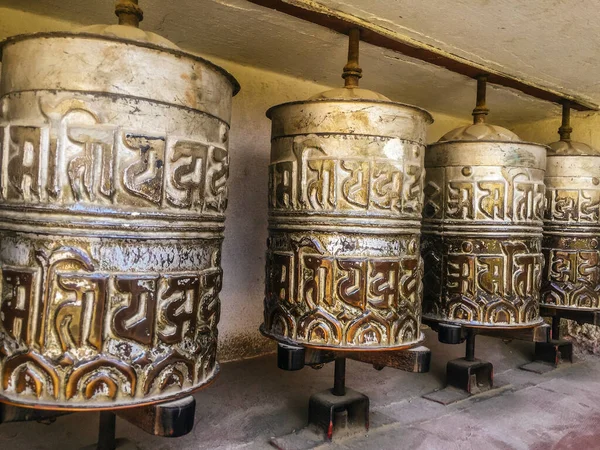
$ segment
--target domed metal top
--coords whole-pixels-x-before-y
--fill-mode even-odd
[[[155,45],[169,49],[180,50],[178,46],[170,41],[154,33],[144,31],[139,28],[139,23],[143,20],[144,16],[143,10],[138,6],[138,0],[115,0],[115,14],[118,18],[118,25],[94,25],[82,28],[75,32],[88,33],[142,43]]]
[[[473,118],[473,123],[465,126],[454,129],[442,136],[436,143],[443,143],[457,141],[466,141],[471,142],[475,141],[512,143],[516,142],[523,143],[519,136],[507,129],[503,127],[486,123],[485,118],[489,112],[489,110],[486,105],[486,93],[487,75],[483,74],[477,76],[477,95],[476,106],[472,112]]]
[[[521,139],[514,133],[506,128],[485,123],[477,123],[457,128],[447,133],[440,138],[438,142],[453,141],[471,141],[475,140],[488,141],[511,142],[521,142]]]
[[[274,118],[273,112],[283,107],[291,107],[297,105],[320,105],[320,103],[338,103],[339,109],[335,110],[348,112],[353,110],[351,103],[362,103],[370,107],[374,105],[378,107],[389,106],[396,109],[386,113],[390,114],[403,115],[398,109],[408,109],[423,116],[426,123],[433,123],[433,118],[429,112],[419,107],[393,101],[387,97],[377,92],[359,87],[359,80],[362,76],[362,70],[359,65],[359,53],[360,31],[357,27],[349,30],[348,61],[344,67],[342,77],[345,81],[344,87],[331,89],[312,96],[306,100],[288,102],[270,107],[265,114],[270,119]],[[357,129],[356,124],[345,127],[349,129]],[[369,124],[367,128],[374,126]]]
[[[550,156],[600,156],[600,150],[599,150],[584,143],[568,140],[560,140],[547,145],[550,147],[548,154]]]
[[[0,41],[0,62],[2,62],[4,50],[12,44],[31,39],[62,38],[71,38],[94,39],[117,42],[144,48],[153,49],[172,54],[179,58],[188,58],[208,66],[225,77],[233,88],[232,94],[236,95],[240,90],[240,86],[236,79],[228,72],[219,66],[199,56],[180,49],[177,45],[157,34],[138,28],[139,22],[143,20],[143,13],[138,4],[138,0],[115,0],[115,13],[119,20],[118,25],[93,25],[69,31],[32,33],[12,36]],[[120,58],[125,59],[129,56],[124,51],[123,54],[115,55],[113,59]],[[139,67],[135,70],[142,72],[148,69],[144,67]],[[128,60],[126,64],[136,67],[133,61]],[[186,99],[182,99],[184,104]]]
[[[344,67],[342,77],[345,81],[345,87],[328,90],[310,97],[309,101],[314,100],[347,100],[351,101],[358,100],[391,101],[388,97],[373,91],[359,88],[359,81],[362,76],[362,70],[359,65],[359,54],[360,30],[356,28],[349,31],[348,61]]]
[[[583,143],[571,140],[571,133],[573,130],[570,124],[570,105],[568,101],[563,102],[562,115],[562,123],[558,130],[560,138],[561,139],[548,145],[550,149],[548,152],[548,156],[600,156],[600,150]]]
[[[377,92],[356,87],[344,87],[340,88],[337,88],[322,92],[309,98],[309,100],[371,100],[392,102],[389,98]]]
[[[132,41],[149,44],[175,50],[181,50],[177,45],[165,38],[155,33],[150,32],[134,27],[127,25],[94,25],[76,29],[75,33],[91,34]]]

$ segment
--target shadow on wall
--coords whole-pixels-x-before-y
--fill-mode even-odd
[[[267,109],[276,104],[307,98],[328,88],[317,84],[257,69],[236,65],[210,58],[216,63],[231,71],[243,88],[234,99],[232,123],[230,135],[230,155],[229,198],[222,258],[224,277],[223,289],[220,296],[222,312],[219,327],[219,357],[221,362],[256,356],[274,351],[275,347],[272,341],[263,337],[258,330],[263,318],[264,275],[267,232],[267,196],[270,149],[271,122],[265,115]]]

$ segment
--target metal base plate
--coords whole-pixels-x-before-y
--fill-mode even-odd
[[[555,369],[560,365],[564,363],[573,363],[573,346],[572,342],[564,340],[551,340],[546,343],[536,343],[535,348],[535,360],[520,367],[523,370],[543,374]]]
[[[489,362],[476,359],[470,362],[464,358],[460,358],[447,362],[447,384],[456,388],[461,389],[472,395],[477,394],[492,389],[493,385],[493,365]]]
[[[324,448],[324,446],[343,446],[345,441],[366,435],[367,431],[363,428],[346,429],[336,431],[333,442],[328,441],[322,429],[310,425],[302,429],[283,436],[271,438],[269,442],[274,447],[281,450],[308,450],[316,448]],[[376,411],[370,413],[370,425],[368,433],[372,433],[381,428],[398,422],[394,419]]]
[[[116,450],[141,450],[134,443],[126,439],[117,439],[115,443],[115,447],[112,447]],[[93,445],[86,446],[81,448],[80,450],[98,450],[98,446],[97,444],[93,444]]]
[[[464,357],[447,362],[447,387],[443,389],[424,395],[423,398],[446,405],[468,398],[474,395],[483,393],[493,389],[493,365],[489,362],[476,359],[472,361],[467,361]]]
[[[472,398],[490,398],[500,394],[507,390],[512,388],[512,385],[507,383],[502,385],[496,385],[491,389],[478,394],[470,394],[464,390],[456,388],[452,386],[448,386],[442,389],[421,396],[426,399],[446,406],[454,403]]]
[[[369,427],[369,399],[366,395],[346,387],[346,394],[342,396],[335,396],[330,389],[313,395],[309,399],[309,424],[313,425],[323,430],[327,440],[331,440],[335,431],[354,428],[368,431]]]

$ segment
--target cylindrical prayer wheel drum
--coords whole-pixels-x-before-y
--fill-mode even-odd
[[[428,147],[425,158],[426,176],[422,250],[425,264],[423,317],[430,320],[476,327],[531,327],[539,324],[539,294],[543,263],[541,246],[544,205],[544,173],[546,165],[546,146],[523,142],[513,133],[503,128],[483,123],[478,123],[452,131]]]
[[[232,96],[239,90],[236,81],[222,69],[196,56],[185,53],[158,36],[128,26],[96,26],[79,33],[47,33],[13,37],[2,43],[2,73],[0,91],[1,196],[0,205],[0,400],[26,406],[51,409],[114,409],[167,400],[186,395],[210,382],[217,375],[216,351],[222,277],[220,258],[227,193],[229,127]]]
[[[585,144],[566,139],[550,144],[545,182],[547,190],[547,207],[545,215],[543,247],[546,263],[542,284],[541,303],[552,307],[578,310],[600,308],[600,169],[600,151]]]
[[[345,350],[390,350],[410,347],[421,341],[422,261],[419,252],[426,125],[432,122],[431,116],[422,109],[394,102],[370,91],[343,88],[324,93],[307,101],[287,103],[270,109],[267,114],[272,120],[271,163],[269,169],[269,229],[263,333],[281,342],[311,347]]]

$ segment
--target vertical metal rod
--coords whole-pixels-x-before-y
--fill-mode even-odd
[[[116,418],[115,414],[109,411],[101,411],[99,419],[99,429],[97,450],[116,450]]]
[[[465,359],[468,361],[474,361],[475,359],[475,334],[472,329],[467,329],[466,334],[466,344]]]
[[[119,20],[119,25],[123,25],[135,27],[139,27],[139,23],[143,20],[143,13],[142,9],[138,6],[138,0],[116,0],[115,5],[115,13]]]
[[[362,76],[362,70],[359,65],[359,55],[360,33],[360,29],[354,28],[349,31],[348,62],[344,67],[342,77],[345,79],[345,88],[357,88],[359,85],[359,80]]]
[[[486,105],[487,75],[483,74],[478,76],[477,77],[477,89],[476,106],[472,112],[474,124],[481,123],[485,123],[485,116],[490,112]]]
[[[571,140],[571,133],[573,130],[570,124],[570,110],[571,110],[569,101],[565,100],[562,105],[562,121],[561,125],[558,130],[561,141],[567,141]]]
[[[334,386],[332,391],[333,395],[340,396],[344,396],[346,393],[345,383],[346,361],[346,357],[340,357],[335,359],[335,367],[334,382]]]
[[[556,316],[552,316],[552,318],[551,339],[555,340],[559,340],[560,338],[560,317]]]

